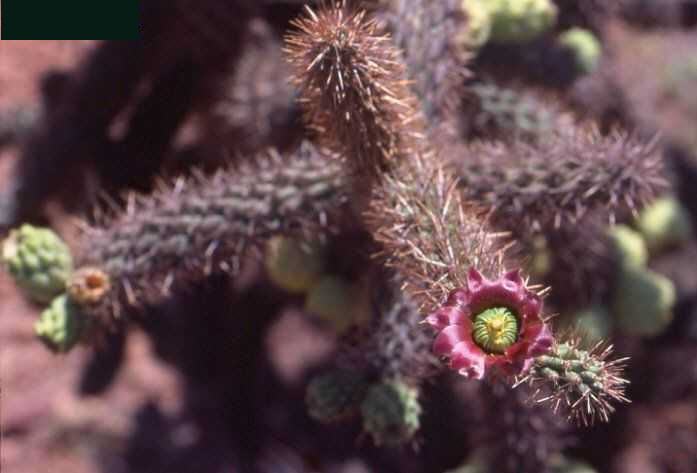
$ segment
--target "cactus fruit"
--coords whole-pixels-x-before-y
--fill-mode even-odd
[[[491,32],[492,24],[491,12],[487,6],[487,0],[461,0],[462,7],[466,16],[466,28],[460,35],[457,41],[468,48],[475,49],[484,45],[488,40]]]
[[[568,409],[569,419],[585,425],[590,425],[597,419],[607,422],[610,415],[615,409],[611,402],[629,402],[624,395],[625,386],[628,382],[621,375],[626,358],[621,358],[610,361],[606,360],[612,352],[612,346],[603,347],[600,342],[588,350],[581,349],[579,339],[571,339],[561,343],[555,343],[549,353],[535,358],[529,371],[517,384],[529,382],[533,385],[551,385],[551,394],[537,398],[538,402],[551,402],[556,413],[561,408]]]
[[[279,235],[271,238],[268,242],[264,260],[268,275],[272,282],[280,288],[293,293],[303,293],[309,291],[321,276],[324,262],[320,249],[316,246],[305,244],[295,239]]]
[[[498,43],[524,42],[534,39],[553,27],[557,18],[557,8],[551,0],[489,0],[487,4],[490,10],[492,18],[491,41]]]
[[[418,397],[419,393],[417,389],[397,379],[377,383],[370,386],[363,401],[360,406],[364,431],[371,435],[376,445],[398,445],[409,441],[420,427],[420,418],[422,410]]]
[[[333,422],[350,416],[357,411],[360,403],[366,391],[367,385],[359,372],[337,369],[313,378],[308,385],[305,399],[309,415],[320,422]]]
[[[683,243],[689,240],[693,233],[690,215],[678,200],[673,197],[661,197],[642,210],[637,219],[637,226],[651,251],[656,251]]]
[[[12,231],[2,246],[2,260],[17,284],[26,294],[31,299],[40,303],[46,303],[65,290],[66,281],[72,269],[72,259],[70,251],[64,242],[51,229],[36,227],[25,223],[17,229]]]
[[[614,225],[608,230],[608,234],[613,244],[619,263],[624,267],[641,267],[645,266],[648,260],[648,251],[644,240],[641,235],[626,225]]]
[[[325,322],[338,333],[345,331],[354,321],[354,313],[357,306],[358,299],[357,288],[343,279],[339,277],[331,275],[325,275],[318,280],[312,287],[307,294],[305,301],[305,310],[309,313],[316,316]]]
[[[625,268],[621,273],[613,295],[612,310],[619,328],[627,333],[649,337],[661,334],[672,320],[672,309],[676,299],[676,292],[672,281],[662,275],[643,268]]]
[[[62,353],[67,352],[80,341],[89,325],[89,320],[80,308],[78,304],[71,300],[67,294],[61,294],[53,300],[49,306],[41,314],[40,318],[34,325],[34,329],[35,333],[46,346],[53,351]]]
[[[557,40],[558,45],[567,50],[572,54],[579,72],[583,74],[587,74],[593,71],[597,67],[601,54],[601,45],[599,41],[591,31],[584,29],[575,27],[561,33]]]
[[[88,231],[84,238],[81,264],[104,270],[111,282],[111,289],[101,301],[88,309],[109,317],[118,316],[120,309],[146,302],[157,302],[169,294],[171,288],[213,273],[227,272],[235,275],[247,247],[259,247],[269,238],[277,234],[298,233],[310,240],[320,238],[336,229],[343,213],[350,184],[344,168],[338,161],[306,142],[291,155],[283,157],[272,151],[257,158],[255,163],[221,171],[210,177],[197,176],[186,180],[182,179],[146,198],[133,199],[131,207],[111,221]]]

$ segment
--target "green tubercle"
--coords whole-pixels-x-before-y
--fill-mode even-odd
[[[579,72],[586,74],[591,72],[596,68],[600,58],[602,50],[600,42],[591,31],[576,27],[563,32],[558,39],[558,45],[569,50],[573,56]]]
[[[377,445],[396,445],[409,441],[420,426],[420,417],[422,410],[418,397],[418,389],[399,380],[389,380],[371,386],[366,395],[360,407],[363,420],[363,429],[370,434]]]
[[[487,4],[492,16],[492,25],[490,41],[500,43],[526,42],[536,38],[553,27],[556,22],[558,10],[555,4],[550,0],[488,0]]]
[[[494,307],[484,311],[474,317],[473,328],[473,339],[481,348],[490,353],[500,354],[515,343],[518,338],[519,327],[518,320],[514,313],[509,309],[505,307]]]
[[[17,229],[12,231],[2,245],[2,262],[12,276],[16,283],[32,301],[43,303],[48,303],[56,296],[65,290],[66,281],[72,269],[72,260],[70,252],[65,243],[50,229],[25,224]]]
[[[608,234],[615,248],[615,252],[618,257],[622,267],[642,267],[646,265],[648,258],[648,251],[642,235],[625,225],[613,225],[608,229]]]
[[[689,240],[692,236],[692,226],[691,219],[687,211],[678,200],[673,197],[664,197],[657,200],[640,212],[637,222],[637,227],[644,237],[649,248],[653,253],[672,246],[676,246]]]
[[[61,294],[52,301],[49,307],[42,312],[40,318],[34,325],[34,331],[38,338],[50,349],[55,352],[67,352],[79,342],[87,328],[89,320],[81,310],[79,306],[68,297],[67,294]]]

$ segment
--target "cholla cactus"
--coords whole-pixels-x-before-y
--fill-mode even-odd
[[[67,278],[72,270],[72,259],[70,251],[64,242],[51,229],[36,227],[25,223],[17,229],[12,231],[2,245],[2,261],[18,285],[30,299],[40,303],[46,303],[65,290]]]
[[[492,42],[507,43],[528,41],[537,37],[547,31],[555,24],[558,11],[554,3],[550,0],[489,0],[487,4],[492,16],[492,28],[490,38]]]
[[[299,30],[286,36],[286,53],[293,70],[294,82],[299,88],[307,122],[326,146],[341,152],[355,164],[355,169],[361,173],[372,174],[379,170],[384,171],[413,152],[415,143],[422,138],[417,125],[416,104],[408,89],[404,67],[399,59],[399,52],[389,44],[389,37],[380,32],[381,26],[375,19],[366,18],[365,11],[352,11],[342,2],[325,5],[316,12],[306,5],[306,15],[292,23]]]
[[[343,168],[330,154],[324,154],[313,146],[305,144],[291,156],[284,158],[273,152],[258,158],[254,164],[219,172],[211,177],[198,176],[187,180],[179,180],[150,197],[133,199],[124,212],[102,226],[88,230],[81,253],[80,266],[96,267],[107,274],[112,286],[98,303],[90,305],[86,310],[111,318],[130,306],[160,300],[167,295],[172,287],[217,272],[235,273],[239,268],[239,261],[247,247],[258,246],[275,234],[293,232],[315,239],[337,228],[350,185]]]
[[[54,299],[51,303],[49,307],[42,312],[40,318],[34,325],[34,331],[41,341],[50,349],[57,352],[67,352],[77,344],[82,338],[90,323],[89,319],[82,311],[79,305],[70,299],[68,295],[62,294]]]
[[[567,50],[572,54],[579,72],[585,74],[592,72],[598,65],[601,53],[601,44],[592,32],[581,28],[572,28],[560,34],[557,40],[558,45]]]
[[[419,391],[400,380],[396,379],[372,385],[368,390],[360,408],[365,432],[371,435],[376,445],[398,445],[410,439],[419,428],[420,424],[420,417],[422,409],[418,398]]]
[[[517,384],[528,382],[543,388],[552,384],[551,395],[539,394],[538,402],[550,402],[556,412],[562,409],[568,409],[570,419],[585,425],[591,424],[598,418],[607,422],[610,414],[615,410],[612,401],[629,402],[624,394],[625,385],[629,382],[621,377],[625,357],[607,361],[613,347],[598,343],[588,350],[581,348],[579,339],[570,339],[561,343],[555,343],[549,353],[535,358],[530,370]],[[541,388],[540,393],[546,392]]]
[[[534,145],[520,141],[509,144],[485,143],[472,146],[455,159],[460,177],[459,185],[466,197],[494,209],[494,220],[505,228],[523,234],[556,228],[567,222],[575,223],[592,209],[601,210],[612,220],[614,209],[628,208],[633,210],[666,185],[661,161],[655,141],[646,142],[619,133],[602,137],[597,131],[572,128],[560,131]]]

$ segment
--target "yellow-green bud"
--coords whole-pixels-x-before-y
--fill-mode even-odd
[[[485,44],[488,40],[490,35],[492,23],[490,10],[487,6],[487,0],[461,0],[463,10],[466,16],[466,27],[458,42],[467,48],[476,49]]]
[[[354,322],[354,313],[358,305],[360,293],[355,286],[339,277],[331,275],[325,275],[314,284],[307,294],[305,301],[305,310],[325,322],[339,334],[348,328]]]
[[[318,279],[322,273],[324,262],[321,251],[317,248],[285,236],[277,236],[270,239],[266,249],[265,264],[269,277],[274,284],[287,291],[295,293],[303,293],[309,290]]]
[[[46,303],[65,290],[66,281],[72,269],[72,260],[70,252],[66,244],[50,229],[37,227],[25,223],[19,229],[13,230],[3,243],[2,248],[2,262],[14,279],[16,283],[32,301]]]
[[[641,267],[645,266],[648,259],[648,251],[642,235],[625,225],[614,225],[609,228],[608,233],[610,238],[613,243],[616,253],[621,263],[622,267]]]
[[[667,247],[678,245],[687,241],[692,238],[692,225],[690,216],[680,202],[672,197],[664,197],[657,200],[643,210],[638,217],[637,225],[651,251],[659,251]]]
[[[492,27],[489,41],[500,43],[523,42],[534,39],[548,30],[556,23],[557,13],[557,8],[551,0],[488,0],[487,4],[492,16]]]
[[[600,43],[592,32],[581,28],[576,27],[563,32],[558,39],[558,44],[562,47],[570,51],[574,59],[579,72],[586,74],[592,72],[597,66],[602,52]]]
[[[664,276],[649,270],[641,268],[626,268],[621,273],[613,298],[612,309],[617,323],[620,329],[627,333],[643,336],[653,336],[661,334],[672,320],[672,310],[676,297],[676,293],[673,283]]]
[[[34,325],[34,332],[46,346],[53,351],[58,352],[67,352],[80,341],[87,328],[89,320],[81,311],[79,306],[69,298],[65,293],[53,299],[49,307],[42,312],[40,318]]]

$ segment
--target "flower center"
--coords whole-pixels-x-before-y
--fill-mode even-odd
[[[518,319],[511,310],[505,307],[496,307],[485,310],[474,317],[473,330],[473,338],[476,344],[489,353],[494,353],[499,354],[503,352],[517,341],[519,329],[518,324]]]

